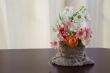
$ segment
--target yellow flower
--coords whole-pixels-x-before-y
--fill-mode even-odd
[[[78,15],[77,18],[80,19],[81,19],[81,15]]]

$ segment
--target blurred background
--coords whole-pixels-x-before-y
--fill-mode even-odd
[[[56,23],[56,17],[58,16],[59,12],[61,12],[65,6],[67,6],[72,3],[76,5],[75,0],[0,0],[0,49],[19,49],[24,48],[22,49],[29,48],[50,48],[50,41],[52,41],[55,37],[55,35],[52,30],[52,25],[53,27]],[[93,37],[89,46],[87,47],[99,47],[110,48],[110,27],[110,0],[80,0],[83,2],[86,4],[87,4],[89,13],[91,18],[91,21],[89,25],[93,30]]]

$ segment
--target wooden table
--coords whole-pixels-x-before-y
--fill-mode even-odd
[[[52,65],[47,62],[55,55],[56,51],[57,50],[51,49],[24,49],[8,50],[0,50],[0,73],[110,73],[110,49],[100,48],[87,48],[86,50],[90,58],[91,58],[95,61],[95,65],[91,66],[92,65],[80,67],[64,67]]]

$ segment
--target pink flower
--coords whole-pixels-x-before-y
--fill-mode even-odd
[[[64,22],[70,27],[74,29],[72,30],[76,30],[76,28],[70,20],[66,19],[64,19]]]
[[[67,34],[67,29],[63,27],[59,27],[59,34],[63,37],[65,38]]]
[[[76,35],[79,39],[83,39],[84,40],[88,39],[89,36],[90,38],[92,31],[91,33],[91,29],[87,27],[83,27],[85,28],[81,28]]]
[[[57,49],[59,46],[59,42],[58,41],[54,41],[50,43],[52,48]]]

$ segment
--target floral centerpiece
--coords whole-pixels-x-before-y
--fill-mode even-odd
[[[91,33],[92,33],[90,28],[86,25],[86,21],[88,21],[88,16],[86,10],[86,9],[83,5],[80,10],[76,12],[74,12],[74,10],[70,7],[66,7],[63,12],[63,13],[59,15],[58,20],[56,27],[57,28],[54,28],[55,33],[56,31],[57,37],[58,39],[52,42],[51,41],[51,46],[54,48],[60,48],[58,47],[67,48],[78,48],[85,47],[89,42],[91,38]]]
[[[56,32],[57,38],[57,39],[52,42],[51,41],[51,46],[54,48],[58,48],[59,50],[58,54],[55,57],[52,61],[52,63],[54,63],[58,65],[71,66],[84,65],[84,63],[80,62],[75,62],[74,60],[76,59],[77,60],[75,57],[74,59],[74,55],[83,54],[81,55],[78,56],[83,56],[84,53],[83,52],[83,50],[89,42],[92,36],[90,35],[92,34],[91,30],[87,25],[87,21],[88,23],[89,17],[87,12],[87,8],[84,6],[83,6],[79,9],[80,10],[75,12],[73,8],[71,7],[65,7],[63,12],[62,12],[59,14],[56,27],[55,27],[52,29]],[[88,63],[86,64],[93,64],[93,62],[88,59]],[[71,59],[71,61],[74,61],[73,63],[68,63],[68,60]],[[69,59],[66,58],[69,57]],[[78,57],[79,61],[80,59]],[[64,61],[65,59],[65,63]],[[60,58],[57,58],[58,57]]]

